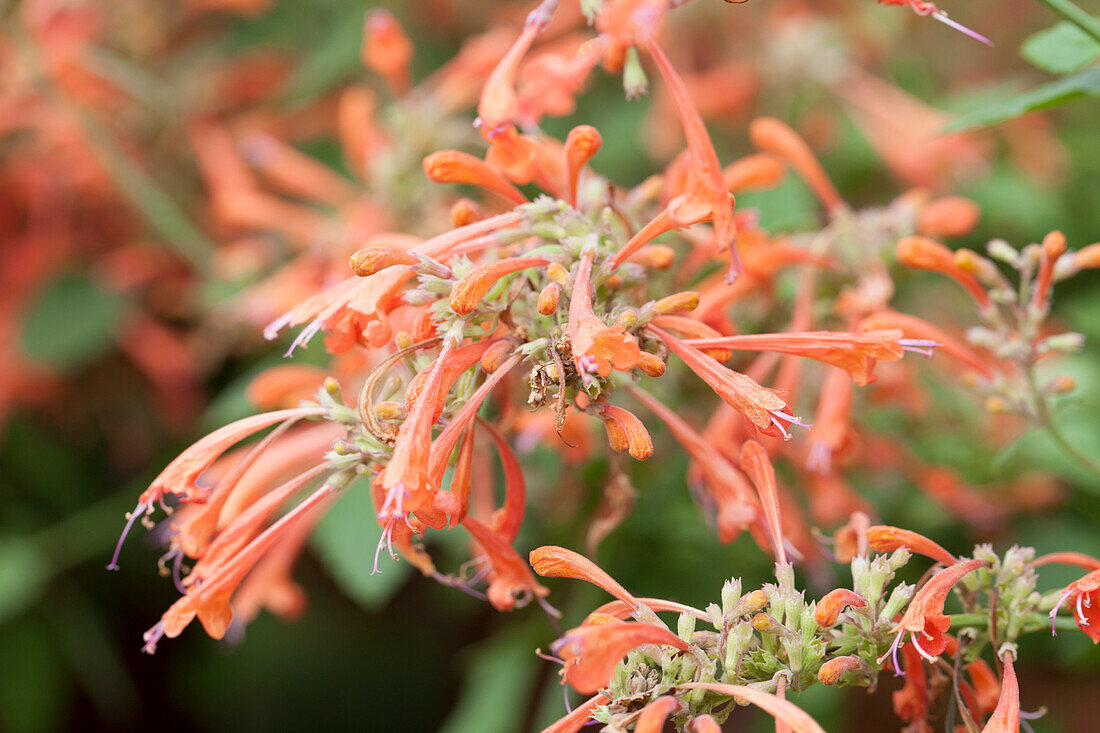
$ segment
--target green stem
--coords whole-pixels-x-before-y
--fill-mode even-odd
[[[1100,476],[1100,463],[1086,455],[1070,443],[1053,422],[1049,422],[1046,426],[1050,435],[1063,451],[1094,473]]]
[[[1054,12],[1080,29],[1100,43],[1100,20],[1086,12],[1069,0],[1037,0]]]
[[[989,623],[989,616],[985,614],[970,613],[950,615],[952,630],[968,627],[978,627],[987,628]],[[1068,616],[1055,618],[1054,627],[1060,631],[1072,631],[1078,628],[1075,620]],[[1039,624],[1046,628],[1050,629],[1050,622],[1045,618],[1034,617],[1035,621],[1026,622],[1033,625]]]

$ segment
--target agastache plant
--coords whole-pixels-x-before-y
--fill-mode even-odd
[[[999,411],[1013,410],[1052,430],[1050,397],[1073,388],[1065,379],[1041,384],[1035,367],[1042,357],[1079,348],[1078,335],[1048,333],[1053,283],[1100,263],[1093,245],[1071,254],[1059,233],[1019,253],[998,240],[989,253],[1021,273],[1015,289],[992,260],[932,240],[969,234],[981,213],[971,201],[913,190],[882,207],[859,209],[845,201],[803,138],[780,119],[758,117],[747,130],[757,153],[724,163],[680,74],[660,42],[662,22],[677,2],[583,2],[594,32],[570,56],[537,52],[558,5],[546,0],[488,63],[466,49],[446,73],[414,86],[407,70],[412,47],[392,16],[375,13],[366,20],[363,62],[386,81],[405,116],[435,100],[442,139],[483,143],[482,156],[458,149],[435,150],[419,163],[429,182],[478,189],[479,199],[460,199],[414,234],[390,232],[368,216],[406,184],[408,148],[397,138],[403,118],[375,137],[350,123],[343,138],[365,192],[274,141],[250,138],[248,163],[330,211],[285,203],[258,190],[221,127],[197,125],[195,145],[219,216],[237,226],[272,229],[299,244],[338,240],[339,257],[302,247],[303,279],[325,287],[289,306],[263,331],[270,340],[297,327],[288,356],[323,332],[326,349],[342,356],[328,376],[286,365],[260,378],[256,390],[274,410],[223,427],[182,452],[139,498],[125,528],[161,509],[168,515],[162,564],[182,594],[146,635],[146,652],[196,619],[217,639],[265,608],[287,614],[304,603],[289,571],[308,534],[342,491],[370,491],[380,532],[372,570],[384,573],[385,557],[402,558],[427,576],[508,611],[535,601],[558,617],[539,575],[587,579],[616,597],[550,645],[563,665],[563,681],[592,698],[549,730],[576,730],[590,718],[614,730],[658,731],[667,719],[686,730],[714,730],[743,701],[762,708],[795,731],[821,729],[784,696],[818,683],[874,688],[883,669],[907,677],[894,707],[909,726],[925,726],[936,699],[923,680],[928,664],[951,677],[958,715],[1000,731],[1021,716],[1013,666],[1016,641],[1065,609],[1095,642],[1100,588],[1092,558],[1068,558],[1093,571],[1063,590],[1040,594],[1035,567],[1067,558],[1035,558],[1031,549],[978,547],[965,559],[906,529],[869,524],[869,508],[849,484],[850,474],[885,467],[921,476],[917,483],[960,514],[985,505],[952,474],[878,442],[857,414],[865,393],[901,407],[920,393],[908,354],[947,361]],[[516,546],[529,502],[520,445],[531,439],[574,449],[569,437],[585,420],[604,429],[610,451],[644,462],[661,449],[649,430],[663,424],[690,458],[687,483],[724,544],[747,532],[775,561],[775,582],[750,591],[732,579],[707,609],[634,596],[583,556],[554,546],[527,552]],[[630,189],[594,170],[604,140],[596,128],[580,123],[559,141],[538,129],[543,117],[570,113],[588,75],[597,65],[622,74],[628,96],[642,93],[652,72],[670,99],[687,147],[664,170]],[[984,325],[958,338],[947,329],[891,308],[897,264],[946,274],[972,296]],[[737,193],[776,186],[789,168],[802,178],[822,206],[822,226],[790,236],[764,230],[757,212],[736,207]],[[795,565],[818,571],[830,560],[810,526],[844,523],[832,539],[832,559],[850,566],[853,583],[810,601],[798,586]],[[423,538],[463,527],[475,559],[456,575],[438,570]],[[705,425],[669,406],[661,395],[702,386],[718,397]],[[451,134],[451,117],[467,95],[477,100],[476,135]],[[943,567],[915,586],[894,579],[917,553]],[[792,269],[796,284],[793,302],[768,315],[779,276]],[[370,120],[371,100],[348,93],[344,112],[352,122]],[[485,480],[494,469],[478,446],[491,446],[505,481],[499,499]],[[1000,695],[977,694],[999,678],[981,655],[990,649],[999,670]],[[930,4],[905,2],[919,13],[946,18]],[[437,214],[441,208],[426,199],[404,205]],[[657,614],[680,613],[674,630]],[[272,428],[248,449],[234,446]],[[615,509],[604,534],[625,516]]]

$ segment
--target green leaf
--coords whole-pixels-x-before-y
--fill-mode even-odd
[[[524,710],[520,702],[524,700],[533,681],[538,662],[534,654],[537,635],[529,632],[536,626],[529,624],[505,636],[501,635],[477,648],[476,657],[464,668],[462,676],[463,683],[456,706],[441,728],[441,733],[457,733],[474,730],[484,733],[503,733],[520,729]],[[556,703],[562,704],[559,692]]]
[[[27,543],[17,539],[0,537],[0,624],[18,614],[36,601],[44,589],[45,583],[49,576],[49,563]]]
[[[1100,57],[1100,44],[1072,23],[1064,21],[1049,28],[1034,34],[1025,40],[1021,48],[1021,53],[1025,59],[1037,67],[1054,74],[1065,74],[1073,72]]]
[[[28,359],[45,363],[57,369],[71,370],[89,363],[110,347],[116,325],[125,303],[123,296],[103,289],[90,278],[84,275],[71,274],[62,276],[44,288],[30,307],[24,320],[21,341],[21,350]]]
[[[409,574],[410,566],[402,561],[394,561],[383,551],[379,561],[380,573],[372,574],[375,551],[381,536],[381,529],[375,521],[376,514],[372,503],[369,482],[358,481],[344,489],[344,495],[318,526],[311,538],[311,543],[337,584],[351,597],[367,609],[380,608],[386,603]]]
[[[964,115],[947,126],[943,132],[953,132],[989,126],[1035,111],[1052,108],[1083,97],[1100,97],[1100,69],[1091,68],[1028,91],[981,110]]]

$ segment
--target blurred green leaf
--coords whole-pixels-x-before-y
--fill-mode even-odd
[[[457,733],[476,730],[482,733],[503,733],[520,729],[527,695],[539,661],[534,655],[533,633],[513,633],[479,646],[476,658],[463,670],[463,684],[456,707],[441,728],[441,733]],[[526,629],[520,627],[519,632],[531,629],[532,625],[528,624]]]
[[[943,132],[952,132],[990,126],[1031,112],[1052,108],[1085,97],[1100,97],[1100,69],[1091,68],[1028,91],[980,110],[964,115],[947,126]]]
[[[1021,53],[1025,59],[1037,67],[1054,74],[1066,74],[1077,70],[1100,56],[1100,43],[1090,37],[1074,24],[1064,21],[1049,28],[1034,34],[1025,40],[1021,48]]]
[[[75,369],[93,360],[109,348],[112,342],[113,333],[125,303],[123,296],[105,290],[86,275],[69,274],[56,279],[42,290],[29,308],[24,321],[20,348],[27,358],[64,370]]]
[[[374,557],[381,535],[381,528],[377,525],[368,481],[358,481],[349,486],[337,504],[320,523],[311,538],[311,542],[334,579],[346,593],[367,609],[379,608],[386,603],[409,574],[410,568],[407,563],[390,559],[384,549],[379,561],[380,573],[372,574]]]
[[[36,620],[27,618],[0,637],[0,658],[6,662],[0,666],[0,730],[16,733],[61,730],[66,710],[65,675],[48,630]]]
[[[0,537],[0,624],[17,614],[36,600],[42,591],[49,574],[49,563],[26,542],[17,539]]]

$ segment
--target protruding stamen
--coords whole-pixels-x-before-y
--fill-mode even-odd
[[[930,13],[931,17],[960,32],[990,47],[994,45],[990,39],[951,19],[942,11],[937,11]]]
[[[1071,587],[1064,593],[1049,614],[1052,624],[1052,636],[1056,636],[1056,624],[1055,624],[1057,613],[1071,595],[1076,591]]]
[[[934,662],[939,658],[930,654],[924,649],[920,645],[918,638],[917,632],[911,632],[911,641],[914,647],[920,655],[922,657],[930,662]]]
[[[881,664],[888,656],[891,657],[894,669],[894,676],[898,677],[902,676],[901,667],[898,658],[898,651],[904,631],[899,631],[894,640],[889,650],[885,653],[876,659],[877,663]]]
[[[901,345],[904,351],[906,351],[920,354],[929,358],[933,358],[935,354],[934,350],[941,345],[933,340],[923,339],[908,339],[904,338],[897,341]]]
[[[145,515],[152,508],[147,504],[139,502],[134,509],[134,510],[126,515],[127,521],[116,545],[111,561],[106,567],[109,570],[119,570],[117,562],[119,558],[121,550],[127,536],[133,525],[137,520]]]
[[[1086,616],[1084,611],[1084,607],[1090,607],[1090,604],[1087,600],[1084,593],[1078,593],[1076,606],[1079,620],[1078,623],[1082,626],[1089,626],[1089,621]]]
[[[143,634],[144,645],[140,648],[142,652],[151,655],[155,653],[157,644],[164,635],[165,629],[165,625],[163,619]]]

